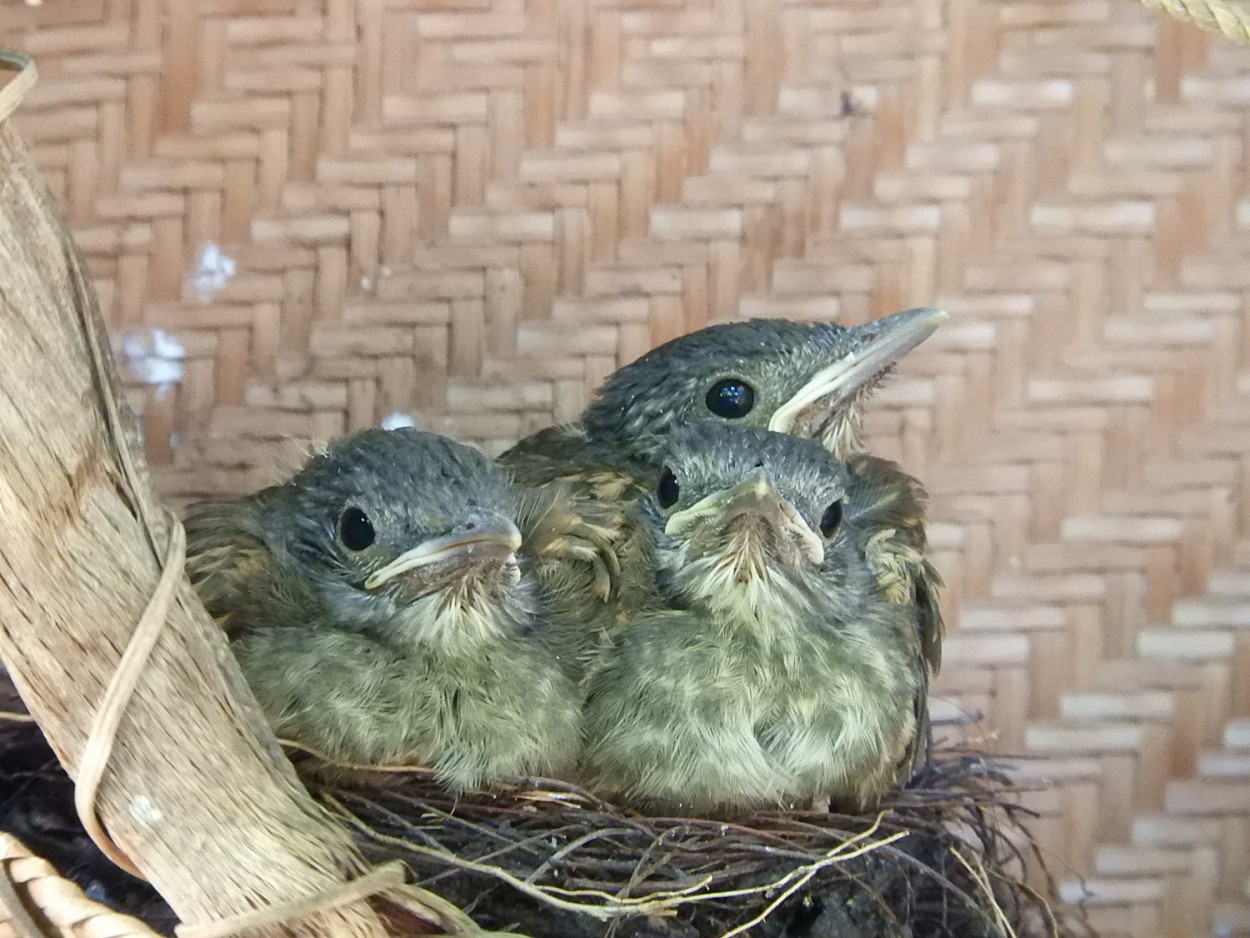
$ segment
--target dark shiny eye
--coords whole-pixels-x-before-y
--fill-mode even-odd
[[[344,546],[353,551],[362,551],[374,543],[375,537],[375,531],[369,519],[363,511],[353,506],[344,510],[339,519],[339,537]]]
[[[749,384],[737,378],[725,378],[715,383],[709,390],[706,397],[706,405],[710,411],[718,416],[730,419],[736,419],[746,416],[752,409],[755,402],[755,392]]]
[[[665,467],[661,474],[657,489],[658,502],[662,508],[669,508],[678,501],[680,489],[672,470]]]
[[[822,535],[826,538],[832,537],[836,532],[842,520],[843,512],[841,501],[834,501],[826,510],[820,522],[820,527]]]

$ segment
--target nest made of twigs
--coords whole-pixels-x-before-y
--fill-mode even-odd
[[[1075,925],[1059,921],[1046,898],[1054,889],[1024,823],[1031,814],[1016,801],[1019,792],[1001,766],[976,753],[948,750],[936,758],[871,814],[856,816],[819,811],[768,812],[723,819],[651,817],[622,810],[574,786],[538,780],[452,798],[424,770],[401,770],[318,780],[318,771],[307,781],[316,798],[351,824],[366,855],[376,859],[404,858],[417,883],[459,904],[484,928],[563,938],[606,935],[691,936],[782,935],[797,936],[924,936],[962,938],[1074,934]],[[1045,887],[1039,892],[1026,881],[1026,866]]]
[[[536,779],[452,797],[424,769],[344,769],[297,750],[292,755],[314,797],[350,824],[365,855],[376,861],[403,859],[411,871],[410,880],[462,907],[482,928],[548,938],[780,935],[799,937],[1011,938],[1032,935],[1068,936],[1086,928],[1057,918],[1048,901],[1054,889],[1025,825],[1032,814],[1018,803],[1020,791],[1001,765],[975,752],[941,749],[908,785],[891,793],[877,811],[859,817],[816,810],[763,812],[728,819],[652,817],[621,809],[573,785]],[[34,726],[8,725],[2,734],[0,826],[25,839],[92,895],[169,935],[176,920],[153,889],[111,866],[80,829],[72,811],[72,787]]]

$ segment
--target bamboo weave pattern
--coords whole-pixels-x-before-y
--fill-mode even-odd
[[[529,0],[51,0],[29,7],[3,0],[0,35],[35,55],[42,81],[17,118],[90,258],[151,455],[173,497],[250,489],[270,479],[281,436],[316,437],[403,418],[498,449],[535,428],[575,414],[606,372],[666,338],[719,318],[770,315],[864,319],[913,304],[942,303],[954,316],[877,395],[869,420],[871,443],[928,483],[951,635],[936,692],[940,714],[981,711],[999,749],[1030,755],[1024,771],[1061,780],[1034,799],[1045,847],[1106,936],[1250,934],[1250,462],[1250,191],[1247,158],[1250,51],[1128,0],[758,0]]]
[[[8,904],[0,901],[0,938],[42,938],[45,932],[49,938],[157,938],[157,934],[137,919],[115,913],[90,899],[73,883],[59,876],[49,864],[33,854],[19,840],[0,832],[0,874],[6,878],[0,887],[8,895],[5,885],[12,891],[9,901],[21,903],[22,908],[34,907],[53,930],[32,933],[11,918]],[[45,926],[31,915],[26,925],[41,929]]]

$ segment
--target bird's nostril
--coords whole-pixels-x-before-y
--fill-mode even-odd
[[[476,523],[472,522],[467,522],[465,526],[467,530],[472,530],[476,528]]]

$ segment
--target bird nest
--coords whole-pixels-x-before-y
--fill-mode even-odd
[[[1030,815],[1002,767],[977,754],[953,750],[938,755],[905,787],[894,791],[874,813],[858,816],[813,810],[767,812],[717,819],[642,816],[620,809],[575,786],[538,780],[452,798],[426,772],[408,769],[319,779],[317,770],[307,784],[317,798],[351,825],[365,854],[379,860],[403,858],[417,883],[460,905],[484,928],[560,938],[588,938],[599,935],[696,936],[775,935],[814,936],[1009,936],[1074,934],[1073,925],[1060,922],[1043,894],[1054,890],[1024,823]],[[1025,881],[1026,866],[1046,888],[1040,892]]]
[[[723,818],[653,817],[620,809],[571,784],[534,779],[452,797],[427,771],[412,768],[366,769],[336,765],[297,749],[291,754],[311,793],[354,830],[358,845],[370,860],[405,860],[413,882],[461,907],[483,929],[551,938],[783,935],[801,938],[1066,936],[1089,930],[1058,919],[1047,901],[1053,887],[1025,825],[1031,816],[1003,767],[977,753],[952,749],[939,752],[907,785],[892,792],[874,813],[857,816],[815,810],[766,812]],[[71,784],[35,726],[0,723],[0,825],[44,854],[95,897],[169,935],[177,921],[152,888],[112,868],[76,823]],[[1041,889],[1026,882],[1026,867]]]

